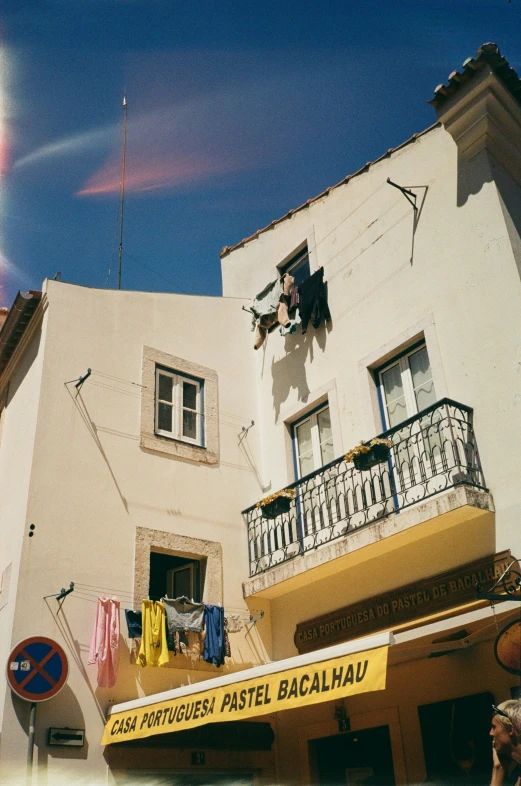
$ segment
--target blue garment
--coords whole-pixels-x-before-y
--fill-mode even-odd
[[[204,615],[206,634],[204,645],[203,659],[207,662],[219,666],[223,665],[225,656],[224,617],[224,610],[222,606],[205,605]]]
[[[142,638],[142,612],[140,611],[136,612],[130,609],[125,609],[125,613],[128,630],[128,638]]]

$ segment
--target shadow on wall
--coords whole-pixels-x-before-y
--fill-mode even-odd
[[[494,179],[491,163],[491,159],[489,153],[484,149],[469,162],[462,155],[458,153],[457,183],[457,206],[461,207],[465,205],[471,195],[479,194],[485,183],[491,183]]]
[[[478,194],[486,183],[494,183],[497,189],[508,235],[511,243],[519,274],[521,279],[521,212],[520,187],[507,172],[494,158],[488,151],[484,150],[469,161],[458,155],[458,166],[457,203],[459,208],[465,205],[470,196]]]
[[[313,362],[314,356],[314,338],[320,350],[324,353],[328,334],[332,330],[333,320],[326,323],[322,323],[316,330],[310,325],[306,333],[302,334],[298,331],[285,337],[285,356],[277,361],[272,361],[271,369],[272,375],[272,392],[276,419],[278,419],[282,404],[287,400],[291,390],[297,388],[298,400],[305,404],[310,393],[306,375],[306,361],[309,354],[309,363]]]
[[[58,695],[48,701],[38,703],[36,711],[35,736],[35,758],[38,762],[38,783],[42,786],[47,786],[47,774],[48,758],[71,759],[85,760],[88,756],[89,744],[86,737],[84,747],[48,746],[48,728],[58,728],[85,729],[85,719],[80,705],[73,691],[69,686],[65,685]],[[18,721],[27,736],[29,727],[30,704],[11,693],[13,708]],[[25,756],[25,751],[20,752],[21,756]]]

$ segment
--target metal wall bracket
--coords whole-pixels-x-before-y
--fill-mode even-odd
[[[58,609],[57,614],[59,613],[66,597],[67,596],[74,591],[74,582],[71,581],[68,589],[62,588],[59,593],[44,596],[44,599],[55,597],[58,603]]]
[[[399,185],[395,183],[389,178],[387,178],[387,183],[391,185],[401,191],[402,193],[411,204],[415,211],[419,210],[416,203],[417,195],[408,189]]]
[[[264,615],[264,610],[260,610],[260,612],[259,616],[255,617],[254,618],[252,614],[250,614],[250,623],[251,623],[245,635],[246,638],[259,620],[263,619]]]

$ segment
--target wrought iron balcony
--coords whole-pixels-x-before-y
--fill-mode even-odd
[[[450,488],[463,484],[486,490],[473,428],[471,408],[445,398],[379,436],[391,442],[388,458],[367,470],[359,470],[342,457],[286,487],[294,490],[294,498],[289,501],[289,510],[267,519],[258,503],[243,512],[247,525],[249,546],[250,576],[254,576],[279,564],[343,537],[351,532],[376,520],[396,513]]]

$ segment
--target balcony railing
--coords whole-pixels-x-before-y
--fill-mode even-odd
[[[365,471],[360,471],[341,457],[287,487],[295,489],[295,497],[290,501],[289,511],[268,519],[256,504],[243,512],[247,525],[249,545],[250,576],[254,576],[279,564],[343,537],[353,531],[384,517],[394,514],[445,490],[463,484],[486,490],[473,428],[471,408],[446,398],[379,436],[392,441],[388,460]]]

